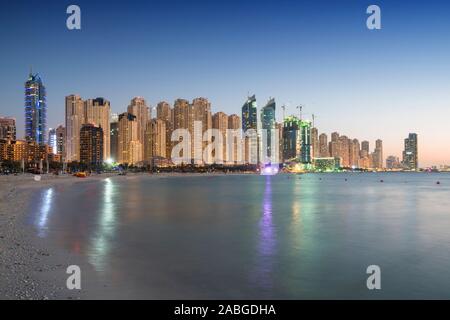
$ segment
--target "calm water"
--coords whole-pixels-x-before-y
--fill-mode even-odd
[[[253,176],[198,177],[176,178],[121,177],[83,183],[68,187],[53,187],[36,195],[36,204],[30,210],[28,221],[34,225],[37,235],[49,243],[73,254],[82,264],[84,294],[92,298],[230,298],[239,299],[256,298],[293,299],[336,298],[450,298],[450,175],[444,174],[368,174],[281,175],[271,177]],[[366,286],[366,267],[374,264],[381,267],[381,290],[369,291]]]

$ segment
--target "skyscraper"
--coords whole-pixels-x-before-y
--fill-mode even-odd
[[[311,127],[312,125],[310,121],[302,120],[300,120],[300,124],[301,144],[301,155],[300,159],[301,163],[308,165],[312,163],[312,158],[311,137]]]
[[[103,130],[101,127],[95,126],[92,124],[83,124],[80,133],[80,162],[90,167],[97,167],[103,164],[103,160],[104,142],[103,138],[104,138]]]
[[[405,168],[409,170],[413,170],[417,171],[419,167],[418,160],[418,135],[415,133],[410,133],[408,137],[408,138],[405,139],[404,144],[403,159],[402,163]]]
[[[16,140],[16,122],[14,118],[2,117],[0,117],[0,139],[12,140]]]
[[[174,129],[189,129],[190,127],[190,121],[192,117],[192,114],[190,106],[188,101],[184,99],[177,99],[174,104]]]
[[[330,156],[328,144],[328,138],[326,134],[324,133],[322,133],[319,137],[319,150],[320,157],[324,158]]]
[[[102,128],[103,136],[103,159],[107,160],[110,156],[110,114],[111,110],[109,101],[101,97],[93,99],[89,99],[85,101],[84,106],[85,118],[83,123],[86,124],[94,124],[94,125]]]
[[[57,154],[57,144],[56,129],[52,128],[49,128],[48,137],[48,145],[52,148],[52,152],[53,154]]]
[[[190,124],[190,129],[192,141],[192,158],[195,164],[201,164],[203,161],[202,151],[207,145],[211,138],[210,136],[207,137],[207,141],[203,141],[203,136],[205,133],[209,133],[207,130],[212,128],[212,121],[211,104],[206,98],[202,97],[198,97],[193,100],[191,108],[192,118]],[[200,131],[199,127],[193,127],[196,121],[201,123],[202,130]],[[208,162],[211,159],[204,159]]]
[[[242,130],[247,131],[248,129],[252,129],[256,130],[257,128],[257,108],[256,99],[255,95],[252,96],[247,98],[247,100],[244,104],[242,108]]]
[[[110,126],[110,158],[114,161],[118,161],[118,142],[119,144],[118,135],[119,131],[118,114],[113,114],[111,115]]]
[[[284,119],[283,124],[283,157],[285,161],[300,159],[301,155],[301,142],[300,125],[301,121],[295,116],[289,116]]]
[[[60,125],[56,128],[56,154],[57,154],[62,157],[65,155],[65,149],[66,135],[66,131],[64,126]]]
[[[312,154],[313,158],[317,158],[320,157],[319,137],[319,136],[317,127],[316,129],[314,126],[311,130],[311,138],[312,150]]]
[[[66,97],[65,102],[65,118],[66,136],[66,140],[65,161],[69,162],[76,161],[80,161],[80,131],[82,126],[85,122],[84,103],[80,96],[76,95],[71,95]]]
[[[272,154],[273,149],[272,142],[272,136],[274,133],[276,120],[275,117],[276,106],[275,99],[271,98],[267,103],[261,110],[261,115],[262,129],[266,131],[267,136],[265,140],[263,137],[262,144],[265,148],[263,148],[263,155],[264,162],[270,162],[270,158]]]
[[[383,147],[382,140],[378,140],[380,139],[376,140],[376,147],[374,153],[372,154],[373,162],[373,167],[377,169],[381,169],[384,167],[383,160]]]
[[[119,115],[118,153],[118,162],[123,164],[126,163],[130,165],[135,165],[139,163],[143,160],[142,155],[142,151],[143,147],[138,138],[139,135],[136,116],[130,113],[125,112]]]
[[[222,136],[222,154],[219,158],[219,150],[216,150],[215,155],[215,161],[219,163],[224,163],[227,158],[226,149],[226,132],[228,128],[228,117],[225,113],[221,112],[218,112],[213,115],[212,120],[213,126],[212,124],[213,129],[218,129],[220,132]]]
[[[144,98],[140,97],[134,97],[131,101],[127,109],[127,112],[132,114],[136,116],[138,135],[138,140],[144,146],[144,138],[148,120],[151,118],[150,111]],[[144,156],[144,150],[142,150],[142,154],[141,158],[145,157]]]
[[[166,158],[171,158],[171,136],[173,129],[173,110],[170,105],[170,104],[164,101],[157,103],[157,119],[164,121],[165,121],[166,135],[165,139],[166,145]]]
[[[145,157],[145,161],[152,164],[154,160],[160,158],[166,158],[166,127],[167,121],[160,119],[153,119],[148,121],[146,130],[145,135],[144,151]]]
[[[41,79],[38,74],[32,74],[30,71],[29,77],[25,84],[25,139],[30,142],[35,142],[39,145],[45,144],[47,131],[46,130],[46,114],[47,110],[46,101],[46,91]]]
[[[228,116],[228,129],[238,132],[236,136],[232,136],[232,141],[227,141],[228,146],[232,146],[227,148],[227,154],[229,154],[229,158],[227,159],[230,164],[237,164],[242,162],[242,145],[241,124],[241,120],[239,116],[235,114],[231,114],[233,115]]]

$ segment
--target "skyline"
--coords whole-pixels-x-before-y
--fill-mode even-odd
[[[48,127],[55,128],[64,122],[64,98],[73,93],[88,98],[103,97],[111,102],[111,110],[115,113],[123,113],[133,96],[143,96],[153,108],[162,99],[172,104],[176,98],[192,99],[201,95],[211,100],[213,112],[238,113],[248,93],[257,95],[258,114],[270,97],[275,97],[277,104],[277,121],[282,118],[281,104],[289,105],[286,115],[297,113],[295,105],[304,104],[305,118],[315,114],[318,129],[330,135],[334,131],[363,140],[373,141],[382,138],[386,155],[401,156],[404,138],[411,132],[419,134],[420,166],[450,164],[450,151],[446,150],[446,115],[450,115],[446,103],[450,100],[448,72],[450,68],[445,63],[449,47],[445,42],[445,31],[449,26],[443,10],[448,4],[427,3],[427,8],[414,1],[407,6],[379,1],[382,12],[383,30],[370,31],[365,28],[367,1],[356,1],[344,6],[328,1],[318,3],[270,2],[253,3],[249,1],[238,3],[173,2],[171,11],[166,3],[154,2],[148,4],[135,1],[133,6],[122,7],[116,3],[104,5],[79,1],[82,13],[82,31],[70,31],[65,28],[65,9],[69,3],[51,4],[45,11],[35,6],[30,10],[28,1],[1,6],[11,8],[0,13],[7,27],[0,31],[8,48],[0,53],[3,75],[0,84],[4,90],[1,108],[2,115],[17,118],[18,137],[24,136],[23,109],[23,85],[30,66],[41,75],[47,90]],[[28,30],[32,22],[40,28],[42,36],[53,41],[31,38],[24,42],[14,41]],[[42,13],[40,21],[30,20],[32,12]],[[21,14],[14,17],[4,15],[10,10]],[[182,24],[177,18],[188,17]]]

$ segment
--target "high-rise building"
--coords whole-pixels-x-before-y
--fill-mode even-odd
[[[170,105],[170,104],[164,101],[157,103],[157,119],[164,121],[165,121],[166,135],[165,139],[166,145],[166,158],[171,158],[171,137],[173,129],[173,110]]]
[[[349,149],[350,151],[349,145],[349,141],[348,137],[344,135],[339,137],[338,157],[341,158],[341,166],[344,167],[350,167],[350,156]]]
[[[90,167],[97,167],[102,165],[104,157],[103,158],[104,146],[104,135],[102,127],[96,126],[92,124],[83,124],[80,133],[80,162]]]
[[[301,149],[302,143],[300,131],[300,125],[301,121],[295,116],[289,116],[284,119],[283,124],[283,157],[285,161],[300,159],[301,155]]]
[[[119,161],[118,160],[118,146],[119,142],[118,138],[119,128],[118,118],[118,114],[113,114],[111,115],[110,126],[110,157],[113,162]]]
[[[66,133],[65,127],[61,125],[59,125],[56,129],[56,154],[60,156],[60,157],[64,157],[65,153]]]
[[[227,158],[226,149],[226,132],[228,128],[228,117],[225,113],[221,112],[218,112],[213,115],[212,120],[212,125],[213,129],[218,129],[220,132],[222,136],[222,154],[220,158],[219,155],[218,150],[216,150],[215,154],[215,158],[216,162],[223,163],[224,163]]]
[[[57,154],[57,142],[56,129],[53,128],[49,128],[48,137],[48,145],[52,148],[52,152],[53,154]]]
[[[247,99],[242,108],[242,129],[245,131],[252,129],[257,130],[257,106],[256,99],[255,95],[252,96],[247,98]]]
[[[301,153],[300,162],[306,165],[308,165],[312,163],[312,157],[311,136],[311,130],[312,124],[310,121],[302,120],[300,122],[301,145]]]
[[[209,133],[208,130],[212,128],[212,121],[211,104],[207,99],[202,97],[198,97],[193,100],[191,108],[192,117],[190,125],[190,130],[192,141],[192,158],[195,164],[201,164],[203,161],[202,151],[207,145],[211,138],[210,136],[207,137],[207,141],[203,141],[203,137],[205,133]],[[200,131],[199,127],[194,127],[195,122],[201,123],[202,130]],[[204,159],[208,162],[211,159]]]
[[[365,151],[367,153],[365,154],[370,154],[370,150],[369,143],[368,141],[362,141],[361,144],[361,151]]]
[[[261,119],[262,129],[266,131],[267,137],[261,141],[264,148],[262,149],[263,153],[262,157],[264,163],[270,162],[270,158],[274,149],[272,145],[272,134],[274,134],[276,120],[275,118],[276,106],[275,99],[271,98],[267,103],[261,110]]]
[[[65,161],[69,162],[76,161],[80,161],[80,131],[82,126],[85,122],[84,102],[79,95],[71,95],[66,97],[65,102],[65,121],[66,133],[65,156]]]
[[[35,142],[39,145],[44,145],[46,142],[46,114],[47,110],[46,99],[46,91],[42,81],[39,75],[30,73],[29,77],[25,84],[25,137],[27,141]]]
[[[189,101],[188,101],[184,99],[177,99],[174,104],[174,129],[189,129],[192,117],[192,114],[190,106]]]
[[[329,153],[331,157],[336,158],[340,158],[340,146],[339,133],[335,132],[334,131],[331,135],[331,140],[329,143]]]
[[[320,144],[318,130],[318,129],[314,127],[312,128],[311,129],[311,138],[312,150],[312,154],[313,158],[317,158],[320,157]]]
[[[139,140],[139,135],[136,116],[130,113],[125,112],[119,115],[118,153],[118,162],[123,164],[126,163],[130,165],[134,165],[138,164],[143,161],[142,155],[142,151],[143,147]]]
[[[235,114],[231,114],[233,115],[228,116],[228,129],[235,131],[237,131],[237,135],[231,137],[233,141],[227,141],[228,145],[232,148],[227,147],[227,150],[231,150],[229,154],[229,158],[227,159],[230,164],[237,164],[242,162],[242,144],[241,146],[242,141],[241,126],[242,125],[240,117]]]
[[[150,110],[144,98],[140,97],[134,97],[131,101],[127,109],[127,112],[132,114],[136,116],[138,131],[138,141],[144,146],[144,138],[148,120],[152,118],[151,117]],[[144,150],[142,150],[142,159],[144,156]]]
[[[322,133],[319,137],[319,157],[324,158],[326,158],[330,156],[330,154],[328,144],[328,138],[326,134],[324,133]]]
[[[386,160],[386,167],[388,170],[399,169],[401,168],[401,165],[398,157],[394,156],[388,156]]]
[[[106,161],[110,156],[110,126],[111,110],[109,101],[101,97],[93,99],[89,99],[85,101],[84,106],[85,117],[84,122],[86,124],[93,124],[96,126],[101,127],[104,135],[103,140],[103,146],[104,148],[103,153],[103,157]]]
[[[166,158],[166,125],[167,121],[160,119],[153,119],[148,121],[146,130],[145,135],[144,151],[145,157],[145,161],[152,164],[154,160],[160,158]]]
[[[4,117],[0,117],[0,139],[12,140],[16,140],[16,120],[13,118]]]
[[[404,143],[404,147],[402,164],[406,169],[411,170],[415,170],[415,171],[419,169],[418,158],[418,135],[415,133],[410,133],[408,137],[408,138],[405,139]]]
[[[372,157],[373,167],[377,169],[381,169],[384,167],[383,160],[383,147],[382,140],[378,140],[380,139],[376,140],[376,147],[374,152],[372,155]]]
[[[357,168],[359,167],[360,153],[360,144],[358,139],[354,139],[351,141],[350,154],[350,164],[353,168]]]

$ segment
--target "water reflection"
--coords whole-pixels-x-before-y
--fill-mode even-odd
[[[52,207],[53,197],[54,192],[53,188],[50,188],[44,192],[41,201],[42,204],[37,218],[36,224],[38,231],[38,236],[41,237],[46,237],[48,232],[48,225],[49,215],[51,211]]]
[[[257,269],[256,273],[257,277],[258,285],[262,286],[266,288],[271,288],[273,285],[273,280],[272,276],[273,272],[273,257],[275,250],[276,241],[272,213],[272,185],[271,176],[266,176],[266,180],[262,208],[262,215],[259,224],[259,246],[258,250],[259,254],[259,258],[257,264]]]
[[[112,179],[108,178],[104,180],[103,200],[101,206],[101,211],[98,217],[97,229],[90,241],[89,257],[89,261],[95,268],[98,272],[104,270],[106,262],[106,258],[111,249],[111,241],[114,235],[117,225],[116,209],[114,201],[115,191],[116,187]]]

